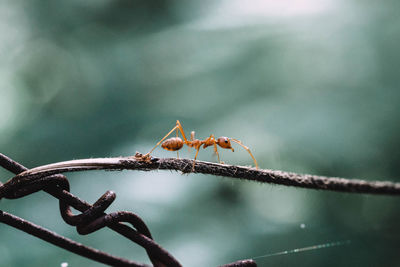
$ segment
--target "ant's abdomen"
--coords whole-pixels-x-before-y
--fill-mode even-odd
[[[175,151],[180,149],[183,147],[184,143],[182,139],[178,137],[174,137],[166,140],[161,144],[162,148],[171,151]]]

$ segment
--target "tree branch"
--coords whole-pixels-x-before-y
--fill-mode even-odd
[[[75,160],[67,161],[46,165],[31,169],[19,174],[15,178],[8,181],[5,185],[14,187],[18,187],[35,179],[55,174],[68,172],[94,170],[140,170],[144,171],[157,170],[175,170],[184,173],[201,173],[253,181],[305,188],[347,192],[392,195],[400,195],[400,183],[395,183],[387,181],[368,181],[357,179],[350,179],[335,177],[329,177],[305,174],[300,174],[276,170],[260,169],[232,165],[222,164],[200,161],[196,161],[193,169],[193,160],[170,158],[149,158],[144,160],[139,153],[134,157],[99,158]],[[0,189],[0,196],[3,194]]]

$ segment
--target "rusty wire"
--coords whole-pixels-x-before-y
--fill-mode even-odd
[[[135,157],[97,158],[74,160],[55,163],[34,168],[19,174],[16,178],[8,182],[8,186],[12,187],[16,190],[20,187],[33,180],[56,174],[77,171],[100,170],[140,170],[144,171],[157,170],[175,170],[184,173],[197,173],[208,174],[264,183],[275,184],[310,189],[327,190],[352,193],[362,193],[388,195],[400,195],[400,183],[396,183],[388,181],[369,181],[358,179],[352,179],[305,174],[301,174],[277,170],[262,169],[240,166],[199,161],[197,160],[193,166],[193,160],[172,158],[159,158],[153,157],[144,159],[139,152]]]
[[[124,211],[114,212],[107,214],[104,212],[116,198],[115,192],[108,191],[104,194],[92,205],[70,193],[70,188],[68,179],[64,175],[58,174],[45,175],[39,176],[33,179],[25,179],[23,175],[18,175],[27,171],[28,169],[22,165],[8,157],[0,153],[0,166],[17,175],[5,183],[0,183],[0,199],[4,198],[13,199],[20,198],[42,190],[58,199],[61,216],[66,223],[77,228],[78,233],[83,235],[92,233],[102,228],[107,227],[143,247],[146,251],[150,260],[154,266],[182,266],[170,253],[154,241],[148,228],[142,219],[137,215],[131,212]],[[69,251],[82,256],[101,263],[114,266],[150,266],[144,264],[111,255],[102,251],[81,244],[9,213],[0,210],[0,222],[4,223]],[[257,265],[252,259],[248,260],[242,260],[221,266],[228,267],[232,266],[239,267],[252,267]],[[71,210],[71,206],[82,213],[75,216]]]

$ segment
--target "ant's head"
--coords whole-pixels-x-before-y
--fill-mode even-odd
[[[228,137],[219,137],[217,140],[217,144],[222,148],[227,149],[231,149],[233,153],[234,151],[235,150],[231,147],[231,143]]]

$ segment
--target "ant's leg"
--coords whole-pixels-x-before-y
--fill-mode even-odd
[[[172,130],[157,143],[153,149],[152,149],[145,155],[142,157],[148,157],[152,151],[164,141],[174,130],[180,131],[184,139],[185,143],[187,143],[187,140],[185,134],[181,125],[179,121],[180,120],[177,120],[176,125]]]
[[[188,141],[185,134],[181,124],[180,124],[179,120],[177,120],[176,125],[177,129],[179,129],[179,131],[180,131],[185,142],[186,144]]]
[[[212,133],[209,138],[209,139],[214,140],[213,142],[214,152],[217,156],[218,162],[221,163],[217,147],[215,140],[215,137]]]
[[[191,131],[190,137],[190,141],[194,141],[195,133],[194,131]],[[188,152],[190,153],[191,152],[191,148],[188,144]]]
[[[214,152],[216,153],[218,160],[219,163],[222,163],[220,160],[219,154],[217,149],[217,145],[214,143],[213,147],[214,145]]]
[[[173,129],[158,142],[153,149],[152,149],[145,155],[143,156],[146,157],[149,155],[150,155],[151,152],[155,150],[154,149],[162,143],[171,133],[177,129],[178,129],[178,125],[176,125]]]
[[[196,160],[200,149],[200,146],[196,148],[196,153],[195,157],[193,161],[192,171],[194,171],[195,163]]]
[[[256,160],[254,156],[252,154],[249,148],[241,143],[241,141],[238,141],[240,140],[230,138],[231,141],[233,141],[241,146],[249,153],[253,160],[255,164],[255,166],[258,170],[258,165]]]

